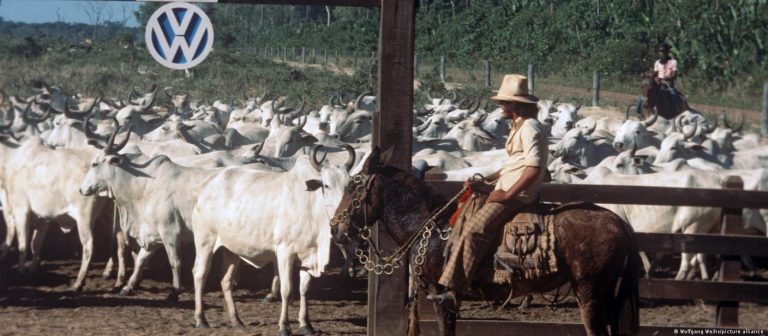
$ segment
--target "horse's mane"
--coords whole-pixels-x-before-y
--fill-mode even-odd
[[[417,178],[406,172],[397,168],[389,166],[384,166],[381,171],[381,174],[399,181],[403,184],[405,188],[409,189],[426,201],[430,209],[434,209],[440,206],[445,205],[447,201],[444,197],[433,190],[424,180]]]

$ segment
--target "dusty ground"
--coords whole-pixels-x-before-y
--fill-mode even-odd
[[[4,270],[3,275],[9,278],[10,287],[0,292],[0,335],[88,334],[103,335],[270,335],[276,334],[279,303],[265,303],[260,300],[267,294],[266,288],[271,270],[259,272],[244,269],[235,296],[242,319],[247,326],[245,330],[230,330],[214,271],[209,281],[209,292],[205,295],[206,313],[212,328],[208,330],[193,329],[193,297],[190,290],[181,295],[179,302],[167,302],[164,298],[169,285],[169,275],[162,266],[150,271],[141,289],[133,297],[120,297],[110,292],[112,281],[102,280],[100,276],[103,263],[97,263],[89,274],[85,292],[76,295],[69,292],[68,285],[77,271],[78,263],[74,261],[53,261],[44,263],[44,271],[33,279],[22,281],[16,278],[13,271]],[[316,329],[330,335],[364,335],[366,328],[366,279],[347,279],[339,275],[338,268],[332,268],[328,274],[313,282],[309,296],[311,318]],[[713,325],[715,310],[714,304],[679,301],[644,301],[641,311],[641,324],[706,327]],[[463,318],[500,319],[543,321],[580,322],[575,302],[571,297],[554,312],[539,296],[531,309],[527,310],[486,308],[484,302],[465,302],[461,314]],[[741,327],[768,329],[768,306],[742,303],[739,311]],[[297,330],[298,305],[294,302],[289,309],[293,331]],[[187,277],[185,284],[191,290],[191,285]],[[245,284],[243,278],[251,279]]]

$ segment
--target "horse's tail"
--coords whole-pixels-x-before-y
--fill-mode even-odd
[[[638,247],[634,237],[632,229],[625,223],[625,231],[629,240],[629,247],[625,259],[624,266],[617,284],[615,295],[615,307],[614,311],[618,313],[611,322],[612,334],[617,335],[636,335],[639,331],[639,272],[641,265]]]

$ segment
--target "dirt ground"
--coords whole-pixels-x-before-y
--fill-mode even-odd
[[[193,328],[193,313],[194,305],[190,279],[185,277],[186,292],[181,295],[178,302],[167,302],[165,297],[169,287],[170,275],[161,264],[149,270],[141,288],[132,297],[121,297],[111,292],[112,280],[107,281],[100,278],[104,263],[96,263],[89,273],[85,291],[79,294],[70,293],[68,286],[76,274],[79,263],[74,260],[44,262],[42,272],[31,279],[17,279],[13,270],[4,269],[3,274],[10,286],[0,292],[0,335],[34,335],[57,334],[85,335],[274,335],[277,331],[277,322],[280,303],[262,303],[272,270],[256,271],[244,266],[235,296],[241,317],[247,328],[243,330],[230,330],[214,270],[209,278],[209,290],[205,296],[206,312],[211,329],[199,330]],[[313,281],[308,297],[310,301],[310,317],[315,328],[324,334],[335,335],[364,335],[366,330],[366,315],[367,279],[344,279],[336,266],[322,277]],[[645,325],[712,327],[715,315],[714,303],[682,301],[644,301],[641,310],[641,323]],[[462,318],[525,320],[532,321],[580,322],[575,300],[570,297],[555,310],[537,295],[532,308],[522,311],[512,308],[499,311],[498,307],[488,308],[484,302],[464,302],[461,314]],[[740,325],[745,328],[768,328],[768,306],[742,303],[739,312]],[[294,302],[289,309],[292,330],[297,331],[298,303]]]

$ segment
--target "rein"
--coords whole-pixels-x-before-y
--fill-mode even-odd
[[[405,244],[399,247],[391,254],[387,256],[382,256],[382,252],[371,238],[371,228],[368,223],[367,210],[370,191],[374,182],[380,174],[367,175],[360,173],[349,178],[353,189],[353,199],[349,208],[344,210],[341,214],[334,216],[331,220],[331,226],[337,226],[343,222],[350,221],[354,211],[361,208],[365,204],[366,208],[363,212],[364,223],[362,228],[353,224],[358,230],[358,235],[361,240],[368,242],[370,249],[368,254],[358,247],[354,253],[366,270],[371,271],[378,275],[383,274],[392,274],[395,269],[403,265],[402,259],[421,236],[420,242],[414,262],[413,272],[417,275],[422,275],[421,265],[424,263],[428,244],[434,230],[442,240],[447,240],[450,236],[450,230],[442,231],[438,229],[436,221],[451,204],[457,201],[467,188],[464,188],[443,206],[434,210],[412,235],[408,239]],[[393,176],[395,180],[413,190],[423,189],[408,181],[399,179]],[[379,263],[374,262],[371,257],[371,251],[379,259]]]

